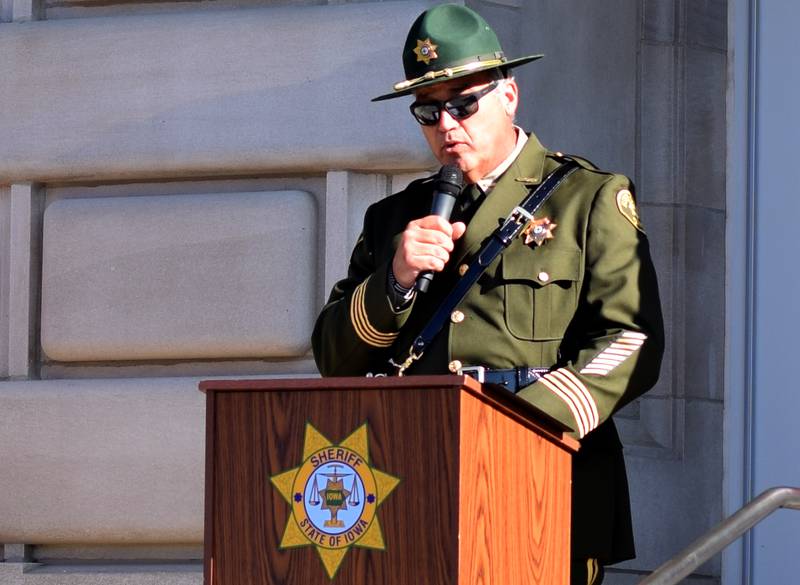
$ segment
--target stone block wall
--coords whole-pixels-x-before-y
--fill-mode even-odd
[[[0,583],[200,583],[202,557],[205,411],[196,383],[204,377],[317,375],[309,352],[312,323],[332,284],[343,275],[366,206],[435,166],[421,136],[402,110],[368,102],[398,79],[396,56],[411,18],[425,8],[418,2],[330,6],[180,3],[53,3],[27,7],[3,2],[0,19],[0,283],[0,483],[0,542],[3,546]]]
[[[308,344],[313,320],[333,283],[343,276],[365,206],[436,167],[403,102],[369,103],[403,76],[398,57],[409,23],[427,4],[418,2],[321,3],[300,1],[232,0],[186,2],[0,0],[0,378],[0,541],[3,545],[0,584],[189,583],[201,582],[204,405],[196,383],[203,377],[316,375]],[[640,557],[613,573],[612,583],[632,583],[719,519],[721,489],[724,188],[726,1],[618,0],[611,2],[505,0],[470,3],[496,28],[510,56],[544,51],[546,59],[518,71],[524,97],[518,121],[553,148],[576,153],[633,177],[658,266],[670,344],[660,384],[650,395],[628,407],[620,420],[630,467]],[[718,577],[718,563],[710,563],[700,575]]]

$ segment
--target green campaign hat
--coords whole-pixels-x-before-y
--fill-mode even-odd
[[[532,55],[510,60],[506,59],[496,35],[486,21],[469,7],[453,4],[442,4],[434,7],[422,13],[411,26],[403,51],[403,62],[406,79],[395,84],[393,92],[376,97],[371,101],[379,101],[407,95],[420,88],[478,72],[500,68],[506,69],[527,63],[542,57],[544,55]]]

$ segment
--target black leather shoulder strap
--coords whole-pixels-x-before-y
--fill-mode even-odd
[[[578,162],[565,156],[565,162],[548,175],[509,215],[500,227],[495,230],[474,257],[466,271],[442,302],[404,355],[397,360],[390,360],[390,364],[397,369],[397,375],[402,376],[404,371],[415,361],[420,358],[437,334],[441,331],[453,310],[461,301],[469,290],[492,262],[523,230],[543,203],[550,197],[564,180],[581,166]]]

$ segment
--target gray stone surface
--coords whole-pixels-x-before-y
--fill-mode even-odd
[[[684,4],[686,12],[686,40],[691,45],[702,45],[726,52],[727,46],[728,1],[724,0],[705,0],[701,2],[689,0],[685,0]]]
[[[685,380],[685,395],[689,397],[722,400],[724,393],[724,358],[725,352],[724,337],[725,299],[725,217],[723,213],[707,209],[689,208],[686,213],[685,276],[686,296],[685,337],[683,347],[685,367],[687,374]]]
[[[342,277],[346,270],[346,263],[344,259],[348,257],[348,243],[349,239],[348,218],[348,199],[350,191],[350,178],[352,174],[344,171],[328,172],[326,178],[326,191],[322,208],[323,212],[319,224],[324,227],[324,252],[323,274],[324,290],[329,291],[335,282]]]
[[[302,358],[253,358],[205,360],[148,361],[136,362],[63,362],[43,361],[38,368],[41,379],[112,379],[159,377],[225,377],[229,376],[244,377],[279,376],[319,377],[312,355],[308,355]],[[321,294],[319,304],[323,304]]]
[[[18,563],[26,563],[32,561],[33,546],[22,544],[12,544],[8,543],[3,546],[3,559],[5,562]]]
[[[203,12],[215,12],[234,9],[247,9],[280,6],[316,6],[322,4],[343,4],[348,2],[337,0],[325,2],[321,0],[200,0],[189,2],[166,0],[143,1],[137,0],[40,0],[43,5],[46,20],[76,18],[113,17],[139,15]]]
[[[350,254],[361,231],[364,212],[369,205],[389,194],[390,176],[377,174],[365,174],[342,171],[335,171],[327,173],[327,179],[324,212],[325,239],[324,252],[325,256],[324,289],[326,296],[337,281],[346,276]]]
[[[634,510],[634,521],[638,558],[623,564],[623,568],[637,570],[652,570],[673,556],[722,520],[722,499],[720,487],[722,483],[722,403],[703,400],[687,400],[685,404],[685,442],[682,456],[670,459],[665,458],[654,462],[652,458],[628,455],[626,459],[629,471],[631,497]],[[698,574],[719,576],[720,570],[719,556],[699,568]]]
[[[60,361],[92,361],[303,356],[307,351],[316,308],[311,298],[299,303],[303,293],[317,289],[316,210],[312,196],[302,191],[148,197],[65,199],[52,204],[45,210],[43,263],[42,348],[50,359]]]
[[[9,352],[10,348],[8,332],[9,321],[8,302],[11,285],[10,279],[4,276],[9,274],[10,256],[10,186],[0,185],[0,275],[4,275],[0,280],[0,377],[8,377]]]
[[[391,178],[384,175],[367,175],[353,173],[349,174],[349,186],[347,229],[348,248],[346,256],[349,260],[349,255],[363,227],[364,214],[369,205],[376,202],[390,194],[390,184]],[[341,273],[345,275],[346,265]]]
[[[204,395],[197,390],[197,379],[164,378],[144,380],[101,380],[0,383],[0,459],[3,463],[0,486],[0,542],[21,543],[201,543],[203,520],[205,415]]]
[[[669,460],[678,459],[682,456],[685,434],[685,419],[684,402],[670,397],[652,396],[648,394],[628,405],[615,415],[615,421],[627,455],[638,457],[646,457],[656,460]]]
[[[675,0],[645,0],[642,2],[643,8],[643,35],[645,41],[652,41],[664,43],[669,43],[675,40],[675,26],[677,9],[680,3]]]
[[[8,308],[8,375],[12,378],[24,378],[29,375],[31,363],[31,347],[36,308],[38,275],[34,266],[38,261],[37,255],[39,239],[36,228],[40,225],[38,219],[38,195],[35,188],[30,184],[15,184],[10,187],[8,211]]]
[[[90,185],[61,185],[47,186],[46,201],[48,205],[58,201],[91,197],[124,199],[134,197],[172,195],[180,196],[201,193],[214,193],[231,195],[246,192],[304,191],[313,194],[319,212],[317,229],[309,224],[316,235],[316,244],[321,265],[326,231],[321,222],[326,190],[326,177],[312,176],[199,179],[183,181],[146,182]],[[39,365],[38,373],[43,378],[95,378],[203,376],[317,375],[316,367],[310,357],[271,357],[267,360],[261,357],[192,361],[84,362],[55,362],[47,359]],[[303,300],[315,312],[329,292],[322,281],[322,268],[316,273],[317,291],[306,291],[298,300]],[[346,266],[347,258],[343,256],[335,261],[342,267]],[[340,278],[343,272],[331,277]]]
[[[320,7],[285,7],[205,13],[31,22],[7,27],[0,36],[0,104],[0,124],[7,139],[0,141],[0,180],[127,179],[138,177],[324,171],[331,169],[417,169],[430,167],[430,155],[404,107],[392,102],[372,104],[369,98],[388,91],[403,76],[398,52],[411,21],[425,6],[416,2],[390,2]]]
[[[521,54],[544,53],[546,58],[518,70],[522,94],[519,118],[523,125],[534,130],[547,147],[585,156],[602,167],[634,176],[636,155],[637,60],[639,28],[637,0],[610,0],[603,2],[585,2],[581,0],[561,0],[547,3],[546,11],[539,2],[525,2],[516,19],[516,33],[520,39]]]
[[[686,69],[685,144],[686,160],[685,181],[686,201],[691,205],[699,205],[719,210],[725,210],[726,116],[726,103],[725,99],[727,54],[719,51],[690,47],[686,49]]]
[[[29,560],[45,564],[90,563],[103,563],[139,561],[153,564],[161,562],[176,563],[194,563],[201,562],[203,558],[203,548],[202,543],[189,544],[162,544],[158,545],[148,544],[96,544],[92,545],[68,543],[28,546],[31,551]]]
[[[36,0],[10,0],[12,15],[11,21],[15,22],[26,22],[37,19],[39,12]]]
[[[203,581],[202,567],[197,565],[151,565],[62,565],[50,566],[33,563],[21,564],[12,563],[6,564],[0,563],[0,584],[5,585],[200,585]]]
[[[637,195],[642,202],[665,203],[663,204],[679,202],[676,186],[683,183],[677,180],[678,157],[676,133],[678,128],[676,100],[676,67],[675,48],[670,45],[642,43],[641,58],[641,98],[640,125],[641,131],[640,148],[640,176]]]

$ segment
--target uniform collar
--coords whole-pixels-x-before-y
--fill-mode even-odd
[[[478,187],[486,194],[495,184],[499,178],[511,165],[520,153],[527,142],[528,138],[523,129],[515,125],[514,128],[516,132],[516,143],[514,148],[507,158],[503,161],[493,170],[477,182]]]

